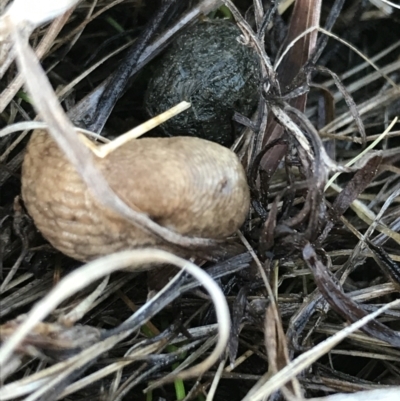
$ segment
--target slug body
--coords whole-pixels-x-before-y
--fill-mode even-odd
[[[145,101],[145,105],[150,116],[157,115],[184,100],[190,102],[192,107],[184,112],[161,125],[166,133],[173,136],[182,135],[192,135],[229,146],[233,141],[232,118],[235,112],[249,117],[256,107],[259,97],[259,65],[257,57],[253,49],[238,42],[241,32],[236,25],[226,20],[214,20],[196,24],[176,39],[164,56],[160,60],[147,89]]]
[[[243,224],[249,208],[249,192],[244,171],[235,153],[215,143],[192,137],[176,137],[172,138],[150,138],[134,140],[117,149],[104,158],[95,158],[95,163],[114,192],[133,209],[144,213],[157,223],[183,235],[217,239],[222,239],[232,234]],[[22,196],[28,211],[43,236],[56,248],[65,254],[78,260],[87,261],[117,251],[148,246],[157,246],[167,249],[165,243],[155,236],[143,231],[97,201],[63,153],[45,130],[38,130],[33,133],[28,145],[22,168]]]

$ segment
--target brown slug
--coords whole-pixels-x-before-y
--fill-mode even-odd
[[[218,144],[194,137],[175,137],[171,138],[148,138],[133,140],[118,148],[103,158],[95,157],[95,164],[115,193],[130,207],[145,214],[160,225],[182,235],[215,239],[223,239],[234,233],[243,223],[248,212],[250,197],[245,173],[240,162],[234,153]],[[152,246],[168,249],[168,245],[156,236],[142,230],[101,204],[94,196],[46,130],[35,130],[28,144],[22,167],[22,196],[27,209],[41,233],[57,249],[76,260],[87,261],[117,251]]]

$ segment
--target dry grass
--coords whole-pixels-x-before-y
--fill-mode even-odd
[[[156,8],[144,0],[104,1],[80,1],[73,10],[32,32],[1,22],[0,35],[12,30],[10,39],[0,43],[0,71],[1,153],[0,256],[2,280],[0,291],[1,381],[0,400],[121,400],[125,399],[276,400],[280,395],[289,400],[397,400],[400,393],[400,315],[398,295],[400,284],[400,207],[400,151],[398,115],[400,102],[398,25],[400,12],[385,1],[349,1],[331,17],[337,20],[331,32],[328,14],[338,2],[322,1],[322,29],[314,28],[319,18],[318,1],[297,0],[297,7],[308,3],[308,19],[289,20],[291,1],[282,1],[278,9],[284,15],[271,17],[258,1],[224,1],[243,32],[243,39],[259,53],[263,78],[261,104],[251,122],[236,115],[247,126],[233,147],[245,165],[252,193],[252,209],[244,228],[230,243],[219,246],[211,263],[197,248],[216,244],[179,236],[123,209],[119,210],[128,220],[155,230],[168,241],[196,249],[196,263],[201,264],[212,280],[193,264],[162,252],[133,251],[111,256],[83,266],[52,249],[38,233],[19,199],[21,163],[29,129],[37,128],[36,111],[63,143],[62,147],[85,173],[85,150],[59,105],[67,110],[70,120],[82,123],[86,114],[96,113],[97,103],[125,49],[137,42]],[[215,3],[210,0],[170,15],[170,25],[144,46],[133,69],[136,79],[111,111],[104,133],[113,138],[147,119],[142,107],[145,78],[151,73],[151,66],[143,67],[184,26]],[[159,269],[146,272],[131,267],[151,259],[187,268],[202,284],[183,273]],[[46,71],[44,75],[23,38],[31,32],[30,42]],[[224,313],[225,299],[231,311],[230,339],[223,355],[229,326]],[[317,38],[331,37],[321,55],[313,51],[324,47]],[[88,185],[102,185],[101,177],[88,176]],[[107,122],[93,118],[87,129]],[[56,92],[47,86],[46,74]]]

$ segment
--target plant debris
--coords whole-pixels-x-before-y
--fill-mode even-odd
[[[22,0],[8,0],[0,5],[0,158],[0,400],[14,400],[151,400],[318,400],[333,401],[386,399],[396,401],[400,393],[400,286],[400,154],[399,23],[400,9],[387,0],[284,0],[280,1],[242,0],[147,1],[143,0],[36,2],[34,9]],[[90,150],[77,140],[74,124],[112,139],[147,120],[145,94],[157,62],[176,46],[186,47],[180,39],[203,24],[227,24],[238,33],[224,44],[255,53],[259,67],[253,79],[248,100],[259,102],[253,115],[239,108],[231,111],[228,119],[215,128],[225,143],[234,138],[233,148],[245,168],[251,194],[251,210],[241,230],[224,243],[181,235],[134,211],[112,192],[96,167]],[[130,223],[137,224],[172,245],[190,250],[191,262],[161,251],[145,249],[109,255],[84,265],[56,251],[38,232],[21,201],[21,166],[30,131],[38,127],[47,128],[96,197]],[[147,276],[146,270],[156,262],[158,267]],[[161,129],[145,135],[165,136]],[[155,103],[166,103],[153,94]],[[204,82],[212,71],[205,71]]]

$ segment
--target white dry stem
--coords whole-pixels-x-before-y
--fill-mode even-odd
[[[358,330],[363,326],[377,317],[388,309],[396,307],[400,305],[400,300],[396,300],[385,305],[377,310],[338,332],[326,340],[312,348],[298,357],[278,372],[268,381],[255,391],[250,390],[246,396],[242,401],[259,401],[263,399],[267,399],[269,395],[283,387],[287,382],[291,380],[297,375],[310,366],[325,354],[351,334]]]
[[[293,4],[295,0],[281,0],[278,5],[278,13],[281,15]]]
[[[302,147],[306,153],[310,161],[314,160],[314,157],[312,153],[311,148],[308,141],[305,136],[301,130],[288,115],[288,114],[279,107],[275,106],[276,105],[271,105],[271,110],[277,118],[287,129],[291,131],[293,135]]]
[[[11,124],[0,130],[0,138],[19,131],[27,130],[46,129],[48,128],[48,124],[44,122],[34,121],[26,121],[24,122],[20,122],[13,124]],[[81,133],[91,137],[94,139],[99,140],[105,143],[111,142],[109,139],[101,135],[85,129],[77,127],[74,128],[79,133]]]
[[[212,300],[215,305],[215,310],[218,322],[219,334],[216,345],[212,353],[203,361],[197,365],[183,372],[178,373],[177,377],[186,378],[196,376],[208,369],[214,364],[225,349],[229,338],[230,328],[230,319],[229,310],[223,293],[214,280],[203,270],[194,264],[170,253],[156,249],[148,248],[148,249],[125,251],[106,256],[102,258],[84,265],[67,276],[58,283],[49,294],[35,305],[28,314],[26,319],[15,332],[3,345],[0,349],[0,371],[10,358],[15,350],[24,340],[34,327],[45,318],[63,301],[95,281],[118,270],[129,268],[137,269],[144,265],[165,263],[174,265],[185,270],[199,281],[209,293]],[[160,297],[160,293],[152,300],[155,301]],[[140,314],[145,305],[136,312]]]
[[[59,89],[56,93],[59,99],[62,100],[72,91],[75,86],[86,78],[94,71],[100,66],[104,64],[107,60],[119,54],[126,49],[130,47],[135,43],[136,39],[128,42],[115,49],[115,50],[109,53],[101,59],[89,67],[66,85]]]
[[[119,361],[109,365],[99,370],[85,376],[68,386],[60,395],[57,399],[63,399],[63,398],[80,390],[101,379],[114,373],[121,373],[124,367],[128,366],[136,361],[141,355],[146,356],[150,354],[155,352],[160,349],[160,343],[156,342],[130,353],[126,354],[128,360]],[[113,401],[117,401],[111,397]]]
[[[206,401],[213,401],[216,391],[222,375],[226,361],[226,357],[225,359],[221,361],[216,372],[214,377],[209,391],[207,395]]]
[[[106,144],[93,149],[95,154],[102,159],[112,152],[129,141],[137,138],[156,127],[177,115],[191,107],[191,104],[185,101],[180,102],[180,103],[166,111],[154,117],[124,134],[119,136],[112,141]]]
[[[73,11],[73,8],[52,22],[50,26],[46,30],[42,38],[35,49],[35,53],[39,59],[42,59],[44,55],[48,52],[61,30],[65,25]],[[7,106],[16,95],[18,91],[22,86],[25,80],[20,72],[15,77],[3,91],[0,98],[0,112],[3,112]],[[5,18],[0,18],[0,40],[4,31],[9,35],[11,29],[15,29],[11,19],[3,17]],[[24,27],[19,27],[21,31],[26,33],[27,36],[32,31],[32,27],[22,28]],[[16,50],[12,50],[13,56]]]
[[[400,4],[396,4],[391,1],[387,0],[370,0],[370,2],[376,6],[378,8],[382,10],[387,14],[391,14],[393,10],[391,10],[391,7],[400,9]],[[385,4],[389,6],[391,6],[390,7],[386,7],[383,5]]]
[[[330,395],[325,397],[308,399],[308,401],[378,401],[398,401],[400,397],[400,386],[394,386],[389,388],[376,389],[368,391],[362,391],[354,393],[348,394],[338,394]]]
[[[112,336],[99,343],[93,345],[86,349],[78,355],[72,358],[66,360],[61,364],[63,368],[59,374],[48,379],[48,381],[41,386],[34,392],[24,399],[24,401],[32,401],[43,400],[43,396],[47,393],[52,392],[61,383],[66,380],[75,372],[80,370],[86,365],[101,355],[112,349],[115,345],[129,336],[133,330],[129,330]],[[49,398],[53,400],[55,398]]]
[[[307,29],[300,34],[296,37],[290,42],[288,44],[285,49],[280,56],[275,62],[274,66],[274,70],[276,71],[284,58],[291,48],[300,40],[307,35],[312,33],[316,30],[318,30],[321,28],[318,26],[311,26],[311,27]]]
[[[167,375],[150,384],[147,388],[144,389],[144,392],[147,393],[164,384],[170,382],[177,377],[181,377],[180,373],[187,367],[195,361],[201,357],[212,347],[218,337],[215,335],[210,337],[195,351],[190,353],[188,357],[178,366],[170,373]],[[196,377],[200,377],[204,372],[200,372]],[[112,401],[121,401],[119,398]]]
[[[355,164],[363,156],[368,152],[374,148],[380,141],[384,139],[396,123],[399,117],[395,117],[390,125],[386,128],[384,132],[378,136],[378,138],[374,141],[367,147],[355,157],[347,163],[346,162],[346,167],[349,167]],[[325,186],[324,191],[326,191],[336,179],[340,174],[341,173],[335,173],[327,183]]]
[[[384,214],[392,203],[393,203],[394,199],[398,197],[400,194],[400,190],[398,187],[397,189],[393,191],[390,195],[385,201],[381,208],[377,214],[374,220],[363,235],[363,240],[370,237],[375,229],[376,229],[378,224],[381,220],[382,219]],[[398,235],[394,237],[392,235],[392,237],[398,244],[399,242],[399,235]]]
[[[354,52],[370,65],[372,67],[382,75],[392,87],[399,89],[400,89],[400,88],[396,82],[391,79],[388,75],[383,73],[379,67],[370,59],[354,46],[345,40],[330,32],[322,28],[318,28],[319,31],[324,34],[336,40],[342,44],[346,46]]]
[[[347,84],[346,89],[349,94],[353,94],[360,90],[365,90],[366,86],[373,83],[380,79],[385,75],[389,76],[400,69],[400,60],[396,60],[392,62],[385,65],[380,68],[380,71],[375,71],[368,73],[364,74],[354,81]],[[347,78],[352,76],[353,75],[352,71],[360,71],[365,68],[370,66],[368,63],[363,62],[356,67],[351,71],[349,69],[349,75],[348,73]],[[337,91],[332,93],[334,102],[337,103],[345,97],[341,91]],[[314,107],[309,109],[308,113],[315,113],[316,107],[315,105]],[[335,80],[332,79],[325,82],[326,84],[331,85],[332,80],[335,84]],[[400,44],[400,40],[395,44],[398,46],[390,46],[391,49],[398,47]],[[343,82],[346,77],[341,74],[339,79]],[[370,60],[376,62],[372,56]]]
[[[19,26],[32,25],[35,27],[50,21],[64,13],[80,1],[81,0],[34,0],[36,1],[28,0],[14,0],[5,13],[3,17],[10,18],[15,25]]]
[[[371,112],[375,112],[379,109],[398,101],[400,94],[400,90],[397,88],[392,88],[382,91],[375,95],[371,97],[367,100],[357,105],[358,113],[360,117],[365,115]],[[355,120],[350,111],[348,111],[343,113],[330,123],[328,124],[320,130],[321,134],[330,133],[336,132],[343,127],[352,123]],[[393,148],[395,149],[385,151],[385,156],[390,156],[395,153],[389,154],[392,152],[398,153],[398,148]]]
[[[152,350],[151,346],[155,350],[160,349],[160,344],[162,340],[144,348],[134,350],[138,345],[133,346],[124,356],[129,356],[129,360],[116,362],[78,380],[70,385],[60,394],[59,399],[71,394],[86,387],[95,381],[97,381],[115,372],[121,372],[123,367],[128,365],[135,361],[136,355],[148,355]],[[196,335],[196,332],[201,331],[200,337],[214,334],[216,328],[214,324],[212,327],[208,326],[209,330],[204,331],[205,326],[198,328],[193,328],[187,330],[192,335]],[[187,338],[180,335],[171,341],[171,345],[181,342]],[[203,355],[209,348],[204,349],[202,345],[199,350],[203,350],[200,355]],[[0,400],[2,399],[0,392]],[[117,401],[117,399],[113,399],[113,401]],[[211,341],[214,342],[214,337]],[[119,395],[120,398],[122,392]]]
[[[375,63],[386,56],[391,53],[400,46],[400,41],[398,41],[386,48],[368,59]],[[341,74],[340,77],[342,81],[351,77],[358,73],[369,66],[369,63],[364,61],[352,68]],[[333,86],[335,82],[332,78],[328,80],[323,82],[322,84],[324,87],[328,87]],[[388,66],[390,66],[395,63],[391,63],[381,69],[384,71]],[[394,71],[394,68],[386,71],[386,73],[390,73]],[[349,84],[348,89],[351,85],[355,84]]]
[[[349,48],[358,55],[385,78],[389,84],[395,88],[400,89],[398,85],[386,74],[382,72],[380,68],[370,59],[350,43],[342,39],[336,35],[318,26],[314,26],[309,28],[300,34],[288,44],[286,48],[280,57],[276,62],[274,66],[274,70],[276,70],[282,61],[284,57],[293,46],[297,42],[307,35],[311,33],[316,30],[334,39],[343,44]],[[323,130],[327,129],[325,127]]]
[[[25,137],[28,133],[29,130],[42,129],[48,129],[48,124],[43,122],[35,121],[26,121],[24,122],[20,122],[13,124],[11,124],[0,130],[0,138],[19,131],[24,131],[0,156],[0,163],[4,162],[6,159],[15,148]],[[106,138],[101,135],[82,128],[76,127],[76,131],[80,134],[84,134],[89,137],[93,139],[102,143],[107,143],[111,141],[107,138]]]
[[[94,302],[103,294],[106,287],[108,285],[110,276],[108,274],[103,280],[96,288],[95,290],[86,297],[75,307],[67,314],[59,317],[58,322],[63,325],[70,327],[76,322],[82,319],[85,314],[90,310]]]
[[[250,350],[248,350],[246,351],[234,361],[234,363],[228,366],[223,370],[228,373],[233,371],[235,369],[240,365],[246,361],[253,355],[254,355],[254,351]]]
[[[86,350],[81,353],[67,360],[48,367],[16,381],[3,385],[0,389],[0,400],[3,401],[13,400],[38,390],[45,385],[56,376],[61,376],[68,366],[72,365],[71,361],[75,360],[76,363],[84,357],[84,355],[89,355],[93,360],[93,355]],[[127,361],[120,361],[113,363],[90,374],[85,376],[71,384],[60,394],[58,400],[86,387],[92,383],[101,379],[119,370],[135,361],[136,356],[149,354],[153,345],[155,349],[160,346],[160,341],[148,347],[143,348],[127,353],[132,358]],[[197,338],[204,338],[205,336],[214,335],[218,325],[214,324],[212,325],[188,329],[189,334]],[[184,335],[179,335],[171,341],[171,345],[181,342],[187,339]],[[99,345],[104,349],[103,342]],[[100,347],[97,343],[94,347]],[[3,369],[0,373],[3,374]],[[4,374],[5,378],[8,375]]]

